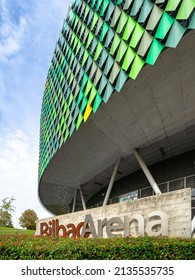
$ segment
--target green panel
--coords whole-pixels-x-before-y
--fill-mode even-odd
[[[97,12],[100,7],[103,0],[98,0],[96,2],[95,9]]]
[[[76,51],[76,55],[78,53],[80,49],[82,44],[80,43],[82,42],[78,41]]]
[[[78,24],[79,18],[80,17],[76,16],[73,29],[75,29]]]
[[[163,11],[157,6],[155,4],[150,15],[146,28],[146,30],[154,30],[154,28],[155,28],[163,13]]]
[[[98,42],[97,48],[95,53],[94,60],[96,61],[98,58],[103,49],[103,45],[100,43],[102,42]]]
[[[99,62],[99,66],[102,68],[104,63],[106,60],[109,54],[108,53],[106,49],[104,48],[101,54],[101,57]]]
[[[65,142],[69,136],[69,131],[67,127],[64,139]]]
[[[176,19],[172,27],[168,37],[165,44],[166,47],[170,47],[175,48],[178,44],[184,34],[186,30]]]
[[[165,12],[164,13],[162,16],[156,32],[155,35],[156,38],[160,39],[164,39],[172,25],[174,21],[174,18],[173,18],[168,14]]]
[[[102,72],[100,68],[97,68],[96,74],[93,82],[95,86],[96,86],[100,79],[102,75]]]
[[[86,50],[85,50],[82,62],[82,67],[84,65],[89,56],[89,52]]]
[[[92,23],[90,27],[90,28],[92,31],[95,25],[98,20],[98,18],[99,18],[97,13],[95,11],[93,18]]]
[[[140,23],[144,23],[146,20],[154,5],[151,1],[150,3],[150,0],[145,0],[139,16],[138,21]]]
[[[86,48],[88,48],[94,36],[92,32],[90,30],[88,37],[86,45]]]
[[[89,70],[93,62],[93,60],[91,56],[89,56],[87,60],[86,69],[85,67],[86,72]]]
[[[103,101],[106,103],[109,99],[112,94],[114,89],[110,82],[107,82],[107,83],[104,93],[103,97]]]
[[[81,86],[81,90],[83,90],[85,86],[88,81],[88,75],[85,73],[84,73]]]
[[[134,2],[134,3],[130,12],[130,16],[136,16],[141,6],[142,5],[144,0],[137,0],[135,1]]]
[[[188,27],[190,29],[195,29],[195,12],[194,12],[192,17],[190,21],[190,23]]]
[[[103,21],[101,17],[98,19],[98,21],[97,26],[95,31],[95,35],[98,35],[99,32],[102,27]]]
[[[176,19],[180,20],[184,20],[188,19],[188,18],[195,7],[195,0],[183,0],[181,4],[180,8],[177,14]]]
[[[154,39],[149,50],[146,60],[146,63],[153,65],[158,57],[162,51],[164,46],[159,42],[155,39]]]
[[[128,40],[132,32],[136,25],[136,21],[130,17],[129,17],[127,22],[126,25],[122,38],[124,40]]]
[[[77,131],[82,122],[83,121],[83,117],[81,113],[79,113],[76,125],[76,129]]]
[[[95,96],[95,100],[93,106],[93,112],[95,113],[100,105],[102,101],[102,100],[101,96],[97,93],[96,98]]]
[[[120,18],[119,22],[118,23],[116,31],[117,33],[121,33],[124,27],[124,26],[126,23],[128,19],[128,17],[126,13],[124,12],[122,12]]]
[[[74,112],[74,116],[73,118],[75,121],[78,116],[79,112],[80,112],[78,107],[76,107]]]
[[[70,127],[72,120],[72,116],[70,114],[68,118],[67,126]]]
[[[89,30],[86,26],[83,39],[83,43],[85,43],[89,33]]]
[[[75,93],[75,99],[77,97],[80,90],[80,88],[78,84],[76,84]]]
[[[126,73],[122,70],[120,70],[120,72],[117,78],[117,80],[115,88],[119,93],[122,88],[124,84],[128,77]]]
[[[137,55],[136,55],[131,68],[129,75],[130,78],[135,79],[137,78],[137,76],[141,70],[144,65],[144,61]]]
[[[81,30],[79,35],[80,37],[81,38],[84,33],[85,29],[85,26],[82,22],[82,25]]]
[[[84,95],[83,98],[80,109],[81,114],[82,113],[86,107],[87,103],[87,99]]]
[[[128,10],[130,5],[134,0],[126,0],[123,8],[124,10]]]
[[[94,36],[91,48],[91,52],[90,50],[91,53],[92,55],[97,46],[98,42],[98,41]]]
[[[105,11],[108,6],[110,2],[110,0],[104,0],[102,4],[101,11],[100,12],[100,16],[103,16],[105,12]]]
[[[91,21],[94,13],[91,9],[88,15],[87,22],[87,24],[88,26]]]
[[[79,39],[75,36],[74,44],[73,48],[73,52],[74,51],[78,43]]]
[[[106,62],[104,69],[104,73],[107,75],[113,65],[115,60],[113,58],[111,55],[109,55]]]
[[[108,31],[108,32],[106,36],[105,45],[104,43],[105,47],[108,47],[110,44],[114,36],[114,31],[110,28]]]
[[[95,73],[97,69],[97,66],[95,62],[93,62],[91,68],[89,76],[91,80],[92,78]]]
[[[119,36],[117,35],[119,34],[115,34],[114,37],[110,51],[111,54],[113,55],[116,50],[116,49],[118,46],[121,40]]]
[[[72,101],[73,101],[74,97],[71,92],[68,102],[68,106],[69,108]]]
[[[102,26],[101,33],[99,39],[101,42],[102,42],[105,36],[109,29],[109,27],[107,23],[105,21]]]
[[[112,19],[110,26],[113,27],[115,26],[121,14],[121,10],[117,7],[119,6],[116,6],[113,14]]]
[[[92,0],[91,3],[91,7],[95,7],[94,6],[96,2],[96,0]],[[80,1],[81,0],[79,0],[79,1]]]
[[[90,79],[89,78],[84,91],[86,98],[87,96],[90,91],[93,84],[92,83]]]
[[[86,3],[84,2],[82,2],[82,7],[80,11],[80,14],[83,14],[85,9]]]
[[[116,61],[119,62],[122,58],[127,49],[127,47],[128,47],[126,43],[122,40],[119,46],[116,58]]]
[[[89,96],[89,101],[88,99],[89,104],[91,104],[95,97],[97,93],[97,90],[93,85]]]
[[[182,0],[173,0],[175,1],[171,0],[168,0],[168,2],[166,6],[165,11],[175,11],[177,7],[181,1]]]
[[[102,75],[98,89],[98,92],[101,94],[103,91],[108,81],[105,75]]]
[[[87,5],[86,4],[84,16],[84,20],[85,20],[90,10],[90,7]]]
[[[76,126],[74,122],[71,123],[70,132],[70,137],[74,131]]]
[[[78,57],[79,61],[83,55],[83,54],[85,50],[84,46],[82,44],[81,47],[79,54],[79,59]]]
[[[168,0],[156,0],[155,3],[156,4],[161,4],[165,2],[166,1]]]
[[[117,77],[120,70],[120,67],[118,63],[116,61],[113,65],[110,75],[109,80],[111,83],[112,84],[113,84],[116,78]]]
[[[72,23],[73,23],[76,16],[76,14],[71,10],[70,9],[68,17],[72,25]]]
[[[80,82],[83,77],[84,73],[84,72],[83,68],[80,68],[79,77],[78,78],[78,82]]]
[[[75,3],[75,7],[77,7],[81,4],[80,0],[76,0]]]
[[[75,71],[75,76],[77,76],[78,75],[81,68],[81,66],[79,62],[77,60],[77,65]]]
[[[112,4],[112,0],[109,4],[106,15],[105,19],[106,21],[110,20],[110,18],[112,14],[112,12],[113,12],[115,7],[113,3]]]
[[[139,24],[137,23],[132,35],[130,42],[130,47],[135,48],[140,40],[144,32],[144,28]]]

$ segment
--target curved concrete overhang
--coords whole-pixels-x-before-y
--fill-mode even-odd
[[[96,192],[108,185],[117,157],[121,157],[122,159],[116,179],[117,180],[139,169],[140,168],[132,152],[133,148],[138,148],[147,165],[149,165],[193,149],[195,148],[195,37],[195,31],[190,31],[181,41],[176,49],[168,49],[163,52],[154,66],[145,66],[135,81],[131,80],[125,83],[120,93],[114,93],[109,100],[107,104],[102,104],[96,113],[90,116],[87,122],[82,124],[77,132],[75,132],[61,147],[54,156],[49,163],[41,178],[39,185],[39,195],[42,203],[48,210],[55,214],[61,214],[67,212],[72,201],[76,189],[82,187],[86,203]],[[81,209],[81,200],[77,195],[76,209]],[[166,157],[162,158],[162,148]]]

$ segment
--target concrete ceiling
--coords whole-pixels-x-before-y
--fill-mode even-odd
[[[88,121],[80,126],[79,130],[72,135],[51,160],[41,179],[39,187],[39,193],[42,203],[52,212],[56,214],[60,214],[67,211],[69,203],[71,203],[75,189],[82,185],[86,201],[87,201],[98,191],[107,185],[112,173],[116,159],[121,156],[122,160],[116,180],[125,176],[139,169],[139,166],[131,150],[137,147],[148,166],[164,159],[160,150],[162,147],[166,158],[168,158],[189,151],[195,148],[195,38],[195,31],[191,31],[185,36],[176,49],[169,49],[162,53],[162,54],[154,66],[147,65],[135,81],[129,80],[124,86],[121,92],[113,94],[107,104],[102,104],[96,113],[91,116]],[[77,206],[79,207],[81,202],[78,195]]]

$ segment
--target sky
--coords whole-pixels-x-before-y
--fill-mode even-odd
[[[14,227],[20,227],[19,223],[19,219],[22,213],[28,209],[33,209],[36,213],[39,219],[53,216],[42,205],[38,197],[38,166],[40,115],[42,98],[47,75],[52,56],[59,33],[61,29],[69,7],[73,1],[71,0],[0,0],[0,205],[2,205],[2,199],[12,197],[15,199],[13,203],[15,210],[12,214],[12,219]]]

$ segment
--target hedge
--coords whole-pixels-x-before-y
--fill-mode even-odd
[[[195,260],[195,239],[186,239],[158,237],[158,238],[147,237],[106,239],[76,239],[78,240],[60,238],[42,237],[32,237],[21,235],[17,235],[13,236],[0,236],[0,259],[3,260],[85,260],[161,260]]]

